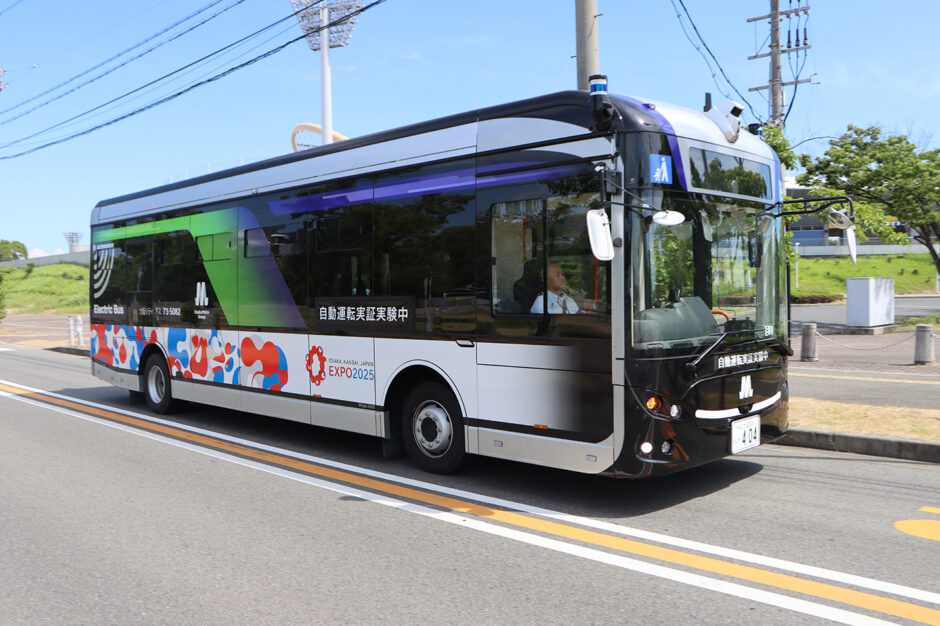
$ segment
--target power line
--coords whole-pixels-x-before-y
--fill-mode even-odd
[[[262,40],[238,55],[230,59],[223,60],[210,70],[204,71],[196,78],[194,82],[211,75],[226,64],[246,56],[258,48],[283,35],[295,27],[291,23],[287,27]],[[134,96],[128,98],[128,102],[136,101],[164,87],[166,85],[152,85]],[[113,101],[110,105],[106,103],[101,109],[88,117],[99,117],[120,107],[123,103]],[[193,67],[168,80],[170,83],[175,82],[182,78],[199,70],[198,68]],[[63,123],[58,127],[64,129],[78,124],[83,120],[77,119]],[[37,145],[41,140],[32,145]]]
[[[680,12],[677,6],[672,2],[674,10],[681,29],[686,38],[693,47],[702,57],[705,62],[719,92],[726,98],[730,100],[731,96],[724,90],[718,81],[717,72],[712,68],[712,64],[702,51],[701,47],[695,42],[687,31]]]
[[[797,13],[796,24],[796,45],[797,49],[795,61],[792,57],[788,57],[788,62],[793,80],[793,91],[785,114],[783,120],[783,124],[785,125],[793,107],[800,82],[800,77],[805,66],[808,56],[808,50],[802,49],[802,63],[799,59],[801,46],[800,39],[800,19],[804,17],[804,13]],[[807,10],[803,23],[803,32],[802,47],[808,47],[807,27],[809,20],[809,13]],[[790,49],[791,37],[791,33],[789,29],[790,16],[788,14],[788,43],[787,48]],[[801,8],[802,0],[797,0],[797,9]],[[790,0],[790,7],[792,10],[792,0]]]
[[[52,131],[69,123],[82,118],[101,109],[161,82],[199,64],[267,31],[279,24],[296,16],[295,12],[244,37],[179,68],[106,102],[46,128],[16,140],[0,145],[0,149],[7,148]]]
[[[199,87],[212,83],[281,51],[290,45],[307,37],[310,33],[306,32],[302,35],[292,39],[247,61],[232,67],[207,79],[192,85],[150,104],[88,129],[12,155],[0,156],[0,160],[8,160],[19,157],[60,144],[91,133],[119,122],[171,101]],[[334,21],[321,26],[317,31],[333,27],[357,16],[386,1],[384,0],[375,0],[360,9],[349,13]],[[280,20],[262,30],[266,30],[275,24],[279,23],[284,20]],[[287,17],[293,17],[294,13]]]
[[[237,0],[232,4],[226,7],[204,20],[166,40],[155,45],[142,52],[78,85],[67,91],[45,101],[7,120],[0,122],[0,126],[7,124],[64,97],[69,94],[100,79],[155,50],[177,39],[201,26],[245,1]],[[0,111],[0,115],[13,111],[45,95],[55,91],[73,82],[78,79],[136,49],[211,8],[225,0],[214,0],[202,8],[115,55],[44,91],[10,108]]]
[[[87,39],[49,57],[38,63],[31,64],[27,67],[16,67],[13,71],[17,73],[17,79],[9,81],[11,85],[36,70],[42,68],[61,57],[96,40],[133,21],[169,1],[170,0],[160,0],[160,1],[150,5],[142,11],[116,24],[101,31]]]
[[[9,5],[4,9],[0,11],[0,16],[3,16],[2,15],[16,6],[22,3],[25,0],[17,0],[10,5]]]
[[[748,100],[741,93],[730,79],[722,66],[711,50],[699,31],[687,8],[686,7],[683,0],[678,0],[685,14],[697,37],[719,70],[725,81],[739,98],[746,104],[751,113],[757,120],[761,121],[761,118],[756,113]],[[670,0],[675,7],[675,0]],[[701,55],[701,50],[696,48]],[[707,58],[705,63],[709,64]]]

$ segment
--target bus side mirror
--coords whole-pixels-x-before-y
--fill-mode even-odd
[[[845,230],[846,240],[853,265],[857,263],[857,244],[854,220],[849,216],[847,210],[832,210],[827,217],[827,223],[830,228]]]
[[[589,239],[593,255],[600,261],[611,261],[614,257],[614,248],[610,226],[610,222],[606,212],[602,209],[594,209],[586,212],[586,221]]]
[[[850,228],[846,229],[846,239],[849,249],[850,255],[853,265],[857,264],[857,243],[854,223]]]

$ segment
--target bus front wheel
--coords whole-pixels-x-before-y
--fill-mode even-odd
[[[175,406],[170,389],[170,376],[165,360],[159,354],[153,354],[147,359],[144,369],[144,386],[143,393],[145,402],[150,410],[159,414],[165,414],[171,412]]]
[[[436,382],[424,382],[415,387],[408,395],[402,406],[402,432],[405,448],[410,458],[421,468],[427,471],[440,474],[449,474],[460,468],[466,461],[464,426],[458,403],[449,389]]]

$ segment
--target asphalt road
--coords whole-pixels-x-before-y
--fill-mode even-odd
[[[824,334],[837,333],[844,329],[847,323],[846,302],[839,303],[804,305],[791,305],[791,321],[801,324],[805,322],[815,322],[819,331]],[[895,319],[899,320],[903,318],[922,317],[931,314],[940,313],[940,295],[935,296],[904,296],[895,298]]]
[[[940,465],[771,446],[684,473],[643,482],[614,481],[481,458],[459,476],[435,477],[416,471],[403,458],[381,459],[377,442],[368,438],[189,404],[167,422],[157,423],[125,393],[90,377],[88,359],[24,348],[0,353],[0,619],[4,623],[423,623],[643,623],[800,624],[832,620],[856,623],[940,622]],[[19,384],[62,396],[29,395]],[[99,403],[93,408],[65,398]]]

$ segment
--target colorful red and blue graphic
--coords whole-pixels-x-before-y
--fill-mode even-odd
[[[232,384],[239,384],[239,352],[234,344],[224,340],[218,330],[209,331],[173,328],[167,331],[168,366],[171,376],[180,375],[185,378]]]
[[[287,361],[284,351],[271,341],[263,341],[258,335],[252,335],[242,340],[240,349],[243,373],[243,382],[244,386],[276,391],[280,391],[288,380],[288,368]],[[261,344],[260,349],[257,344]]]
[[[140,356],[143,352],[146,345],[157,342],[157,333],[155,329],[148,329],[138,326],[126,326],[103,324],[91,324],[91,350],[92,358],[114,367],[134,371],[138,371],[140,364]]]

